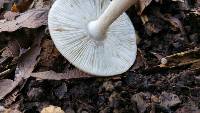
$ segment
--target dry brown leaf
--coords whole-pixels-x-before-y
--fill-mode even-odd
[[[161,31],[161,28],[157,25],[153,23],[148,22],[146,23],[145,24],[145,29],[148,35],[151,35],[153,33],[157,33]]]
[[[19,94],[20,90],[21,89],[17,89],[17,88],[13,90],[10,94],[5,97],[4,96],[3,102],[4,100],[4,106],[7,107],[12,105],[16,105],[14,104],[18,105],[18,101],[17,103],[16,100],[20,93]]]
[[[41,8],[43,9],[38,9],[28,10],[27,12],[23,13],[22,13],[15,19],[11,21],[8,21],[0,22],[0,32],[6,31],[10,32],[14,31],[23,27],[30,28],[37,28],[43,25],[47,25],[48,11],[48,9],[46,8]],[[0,21],[2,21],[1,19]]]
[[[16,3],[16,8],[18,12],[23,12],[27,10],[34,0],[18,0],[17,5]]]
[[[151,96],[149,93],[145,93],[141,92],[136,94],[135,94],[131,97],[131,101],[134,102],[138,103],[137,104],[137,107],[140,113],[144,113],[146,110],[148,106],[149,106],[151,105],[147,102],[149,102],[148,99],[149,98],[150,100]]]
[[[200,48],[195,48],[195,49],[182,52],[167,56],[161,59],[161,65],[160,63],[159,67],[172,68],[183,66],[190,65],[190,68],[193,69],[199,68],[200,64]]]
[[[54,1],[52,0],[34,0],[30,7],[28,8],[36,8],[36,9],[40,8],[44,8],[45,7],[50,8]]]
[[[4,80],[0,80],[0,100],[4,98],[2,97],[4,97],[9,93],[12,91],[14,85],[15,85],[13,80],[7,79],[2,79]]]
[[[4,4],[4,0],[0,0],[0,10],[2,8]]]
[[[32,73],[31,76],[34,77],[38,78],[39,79],[55,80],[61,80],[65,79],[64,80],[76,78],[79,78],[92,77],[92,76],[77,69],[73,69],[75,70],[71,70],[65,73],[57,73],[53,71],[48,71],[42,72]]]
[[[14,3],[11,8],[11,11],[14,12],[19,12],[19,9],[18,11],[16,3]]]
[[[136,60],[132,68],[131,67],[131,71],[135,71],[136,69],[140,69],[139,68],[144,66],[147,67],[147,65],[145,59],[141,50],[139,48],[137,52]]]
[[[148,15],[141,15],[140,17],[143,24],[143,25],[149,21],[148,17],[146,16]]]
[[[191,13],[196,15],[199,16],[200,16],[200,7],[192,9],[191,8]]]
[[[184,2],[184,0],[173,0],[171,1],[178,2]]]
[[[61,108],[56,106],[51,105],[48,107],[43,108],[41,112],[39,113],[65,113]]]
[[[24,54],[22,55],[21,60],[20,60],[18,65],[17,66],[15,73],[16,73],[15,77],[17,78],[17,77],[21,78],[21,77],[25,79],[30,77],[31,74],[34,69],[35,66],[38,62],[37,58],[40,54],[41,49],[40,45],[43,35],[43,33],[40,33],[38,37],[38,38],[35,39],[34,43],[29,51],[28,51]]]
[[[185,31],[183,27],[182,22],[177,18],[170,15],[163,15],[158,9],[155,13],[156,16],[171,24],[172,28],[172,30],[176,31],[179,30],[181,31],[182,35],[185,35]]]
[[[40,65],[43,66],[48,67],[53,66],[53,62],[54,64],[56,57],[57,59],[60,54],[57,49],[56,49],[52,40],[46,39],[42,42],[41,46],[42,48],[42,50],[40,56]]]
[[[18,15],[19,17],[19,13],[8,11],[4,14],[4,18],[9,21],[10,21],[14,20]]]
[[[192,106],[184,106],[181,108],[177,109],[175,113],[200,113],[200,109],[196,108],[198,107]]]
[[[163,106],[167,107],[171,107],[175,106],[180,103],[181,103],[181,101],[177,95],[171,93],[163,92],[162,93],[159,98],[160,100],[160,104]]]
[[[15,73],[15,77],[14,81],[10,80],[4,80],[0,81],[0,84],[3,84],[1,85],[0,86],[0,92],[3,92],[1,93],[0,94],[0,101],[3,98],[15,88],[22,80],[27,78],[30,77],[31,74],[33,70],[35,65],[36,65],[38,61],[37,62],[37,58],[40,53],[41,48],[40,46],[41,40],[43,36],[43,33],[40,33],[35,40],[33,45],[30,50],[25,53],[21,56],[21,60],[17,66]]]
[[[1,72],[0,73],[0,79],[1,79],[5,78],[7,74],[11,73],[13,71],[10,69],[6,69],[8,70],[5,70]]]
[[[6,110],[2,113],[23,113],[19,111],[20,110],[14,109],[15,110],[11,109],[4,109]]]
[[[8,44],[8,45],[3,52],[1,56],[5,58],[8,57],[15,57],[19,56],[20,52],[20,46],[18,42],[19,41],[14,40],[13,41],[9,41]]]
[[[138,0],[138,4],[136,5],[139,5],[135,7],[139,7],[139,12],[137,13],[141,14],[142,14],[142,13],[147,6],[153,1],[151,0]]]
[[[179,19],[171,16],[169,16],[168,18],[167,16],[167,21],[170,22],[171,25],[176,29],[176,28],[181,29],[179,30],[183,33],[181,34],[185,34],[185,31],[181,22]]]

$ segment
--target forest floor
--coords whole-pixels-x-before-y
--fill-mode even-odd
[[[48,31],[47,22],[47,16],[49,8],[51,5],[48,0],[40,0],[36,1],[30,0],[20,0],[13,5],[14,2],[4,0],[4,3],[0,3],[0,7],[5,6],[1,9],[0,16],[0,113],[40,113],[43,108],[50,110],[44,113],[79,113],[200,113],[200,0],[143,0],[150,2],[145,6],[140,4],[145,10],[133,6],[126,12],[129,16],[138,34],[138,52],[135,64],[126,73],[112,77],[97,77],[89,75],[79,71],[60,54],[55,47]],[[52,110],[60,110],[60,112],[56,112]]]

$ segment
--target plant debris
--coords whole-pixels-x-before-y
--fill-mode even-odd
[[[134,26],[138,36],[137,45],[138,49],[137,56],[135,63],[127,72],[113,77],[96,77],[83,72],[75,67],[62,56],[56,48],[50,36],[47,24],[48,16],[48,12],[54,0],[0,0],[0,79],[0,113],[200,113],[200,34],[200,0],[138,0],[136,5],[132,7],[126,12],[130,18]]]

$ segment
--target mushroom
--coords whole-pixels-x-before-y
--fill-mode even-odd
[[[130,19],[124,12],[137,1],[135,0],[112,0],[114,1],[106,0],[56,0],[49,12],[48,19],[48,24],[51,37],[54,42],[56,47],[61,54],[71,63],[81,70],[90,74],[98,76],[110,76],[120,74],[128,70],[133,64],[135,60],[137,51],[135,31]]]

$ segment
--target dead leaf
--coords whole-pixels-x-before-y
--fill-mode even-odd
[[[184,34],[185,34],[185,31],[181,22],[179,19],[171,16],[169,16],[168,15],[167,20],[174,28],[176,28],[180,29],[181,33]]]
[[[19,17],[19,13],[8,11],[4,14],[4,18],[9,21],[10,21],[14,20],[18,15]]]
[[[2,113],[23,113],[19,111],[20,110],[14,109],[15,110],[11,109],[4,109],[6,110]]]
[[[183,66],[190,65],[190,68],[193,69],[199,68],[200,64],[200,48],[195,48],[195,49],[182,52],[167,56],[161,59],[164,59],[163,60],[161,60],[161,65],[160,63],[159,67],[169,68],[173,68]],[[164,60],[164,63],[163,61]]]
[[[7,107],[11,105],[15,102],[16,102],[16,100],[19,95],[19,92],[20,90],[16,88],[17,89],[15,89],[8,95],[4,98],[4,106]],[[14,103],[16,104],[18,103]]]
[[[149,101],[151,97],[149,93],[145,93],[142,92],[138,93],[132,96],[131,99],[132,102],[136,102],[137,104],[138,109],[140,113],[144,113],[146,110],[149,105],[150,107],[150,103],[148,103],[148,99]]]
[[[20,60],[18,65],[17,66],[15,73],[16,73],[15,77],[18,78],[18,77],[21,78],[21,77],[25,79],[29,78],[35,66],[38,62],[37,58],[40,54],[41,49],[40,45],[42,38],[44,34],[42,33],[40,33],[38,37],[38,38],[35,39],[34,43],[29,51],[28,51],[24,54],[22,55],[21,60]]]
[[[28,8],[36,8],[36,9],[40,8],[44,8],[45,7],[50,8],[54,1],[50,0],[34,0],[30,7]]]
[[[20,46],[17,40],[12,40],[14,41],[10,41],[9,40],[8,45],[3,52],[1,56],[5,58],[8,57],[15,57],[19,56],[20,52]]]
[[[143,24],[143,25],[149,21],[148,17],[146,16],[148,15],[141,15],[140,17]]]
[[[4,106],[0,106],[0,113],[4,112],[6,108]]]
[[[0,72],[0,79],[3,79],[9,72],[10,74],[12,70],[11,69],[7,69],[7,70]]]
[[[27,79],[31,74],[33,70],[35,65],[36,65],[38,61],[37,62],[37,58],[40,53],[41,48],[40,46],[41,40],[43,36],[43,32],[42,34],[39,34],[39,36],[37,36],[30,50],[23,54],[21,58],[21,60],[17,66],[15,73],[15,77],[14,81],[10,80],[4,80],[6,81],[2,80],[0,83],[1,84],[3,85],[0,85],[0,92],[2,92],[2,94],[0,94],[0,100],[2,99],[16,87],[23,79]]]
[[[17,6],[15,2],[11,8],[11,11],[14,12],[19,12],[19,9],[18,11]]]
[[[4,80],[0,80],[0,100],[4,98],[2,97],[4,97],[9,93],[12,91],[14,85],[15,85],[13,80],[7,79],[2,79]]]
[[[164,15],[158,10],[157,10],[154,12],[156,16],[171,24],[172,28],[172,30],[176,31],[179,30],[181,31],[182,35],[185,35],[186,34],[181,21],[179,19],[168,14]]]
[[[8,58],[2,57],[4,58],[0,58],[0,64],[4,63],[7,59]]]
[[[148,22],[146,23],[145,24],[145,29],[147,33],[147,34],[151,36],[153,32],[154,33],[159,33],[161,31],[161,27],[153,23],[149,22]]]
[[[6,46],[4,50],[1,55],[4,59],[5,58],[12,57],[12,53],[10,49],[7,47]]]
[[[184,2],[184,0],[173,0],[171,1],[178,2]]]
[[[198,107],[192,106],[184,106],[181,108],[177,109],[175,113],[200,113],[200,109],[196,108]]]
[[[144,66],[147,67],[147,65],[145,59],[141,50],[139,48],[137,52],[136,60],[132,68],[131,67],[131,71],[135,71],[136,69],[140,69],[139,68]]]
[[[56,106],[51,105],[48,107],[43,108],[41,112],[39,113],[65,113],[61,108]]]
[[[15,19],[11,21],[0,22],[0,32],[6,31],[10,32],[14,31],[23,27],[30,28],[37,28],[43,25],[47,25],[48,15],[48,9],[46,8],[41,8],[43,9],[38,9],[28,10],[27,12],[23,13],[22,13]],[[1,19],[0,21],[2,21]]]
[[[171,93],[163,92],[162,93],[159,98],[160,100],[160,104],[165,107],[168,108],[166,107],[171,107],[176,106],[176,105],[181,103],[181,101],[177,95]]]
[[[199,16],[200,16],[200,7],[192,9],[191,8],[191,13],[196,15]]]
[[[71,70],[65,73],[57,73],[53,71],[46,71],[42,72],[32,73],[31,76],[39,79],[52,80],[61,80],[65,79],[64,80],[76,78],[79,78],[92,77],[92,76],[77,69],[73,69],[75,70]]]
[[[138,0],[138,4],[136,5],[139,5],[135,7],[139,7],[139,12],[137,13],[141,14],[142,14],[142,13],[147,6],[153,1],[151,0]]]
[[[4,4],[4,0],[0,0],[0,10],[2,8]]]
[[[18,2],[16,4],[16,8],[18,12],[23,12],[27,10],[34,0],[18,0]]]
[[[52,64],[54,64],[56,57],[57,59],[60,54],[54,45],[53,41],[48,39],[45,39],[42,43],[41,45],[42,49],[40,56],[40,64],[41,66],[50,67],[54,65]]]

